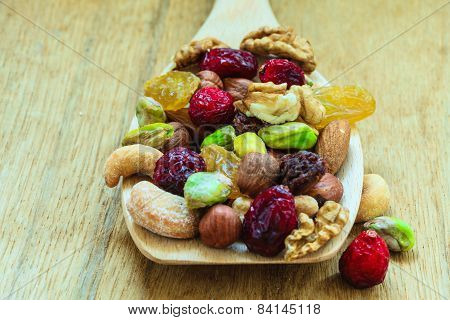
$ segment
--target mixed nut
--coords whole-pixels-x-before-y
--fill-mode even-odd
[[[151,179],[134,185],[127,207],[135,223],[161,236],[184,239],[198,237],[206,246],[223,249],[242,240],[250,251],[268,257],[283,253],[285,260],[293,261],[318,250],[340,233],[349,220],[349,211],[338,203],[346,192],[336,175],[345,161],[350,141],[351,124],[373,114],[376,100],[365,90],[354,86],[317,87],[308,76],[317,66],[310,42],[297,36],[292,29],[263,27],[245,36],[238,51],[214,38],[196,40],[182,47],[174,56],[173,69],[145,83],[145,96],[137,100],[136,113],[139,127],[127,133],[122,140],[122,147],[113,152],[105,165],[105,182],[110,187],[117,185],[120,178],[140,172]],[[408,251],[414,244],[414,234],[404,221],[383,216],[389,207],[389,189],[383,179],[376,175],[366,175],[357,222],[367,221],[365,241],[385,242],[393,251]],[[339,264],[344,277],[349,280],[356,271],[352,267],[353,257],[347,250]],[[388,260],[390,253],[383,248],[378,251]],[[360,244],[351,244],[352,250]],[[260,67],[257,61],[264,61]]]

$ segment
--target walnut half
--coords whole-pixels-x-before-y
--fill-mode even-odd
[[[338,235],[346,224],[349,217],[349,213],[348,209],[344,208],[338,203],[331,201],[327,201],[320,209],[317,214],[315,221],[302,212],[299,216],[299,228],[294,230],[285,240],[286,250],[284,258],[288,261],[292,261],[300,258],[308,254],[316,251],[326,244],[330,239]]]
[[[280,57],[289,58],[297,62],[306,73],[310,73],[316,69],[316,63],[313,50],[309,41],[303,38],[298,38],[292,28],[288,27],[270,27],[266,26],[258,29],[258,30],[251,32],[245,36],[240,45],[240,49],[264,56],[271,55],[275,55]]]

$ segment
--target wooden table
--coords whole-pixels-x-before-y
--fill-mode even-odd
[[[280,23],[292,26],[302,35],[311,40],[318,58],[318,69],[336,84],[359,84],[372,92],[377,100],[377,113],[359,125],[365,154],[365,172],[382,174],[391,187],[392,199],[390,213],[410,222],[417,234],[417,244],[411,253],[393,254],[387,278],[382,285],[362,291],[349,288],[338,276],[338,257],[320,264],[295,266],[164,266],[147,261],[135,247],[124,224],[118,190],[105,188],[102,176],[103,164],[110,152],[117,147],[133,116],[135,102],[145,80],[161,71],[170,55],[181,45],[189,40],[205,19],[213,3],[207,0],[185,1],[130,0],[124,1],[41,1],[1,0],[0,5],[0,153],[0,298],[103,299],[173,299],[177,298],[232,299],[250,298],[255,299],[352,299],[449,298],[449,166],[448,161],[449,141],[449,17],[450,7],[445,0],[425,1],[272,1],[273,9]]]

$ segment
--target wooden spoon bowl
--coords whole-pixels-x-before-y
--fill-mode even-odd
[[[166,264],[282,264],[311,263],[323,261],[332,258],[342,246],[354,223],[359,206],[362,188],[363,174],[363,159],[360,139],[358,132],[355,128],[352,130],[347,158],[337,175],[344,187],[344,195],[341,201],[342,205],[349,209],[350,214],[348,222],[340,234],[331,240],[322,248],[315,252],[293,262],[284,261],[282,254],[271,258],[263,257],[248,251],[244,243],[238,242],[227,249],[222,250],[210,248],[202,244],[199,239],[181,240],[168,238],[157,235],[135,224],[126,207],[132,187],[145,178],[132,176],[122,181],[122,203],[126,224],[134,242],[143,255],[155,262]],[[209,16],[193,39],[201,39],[209,36],[218,38],[233,47],[238,48],[241,40],[247,33],[264,25],[273,26],[279,25],[271,9],[268,0],[217,0]],[[320,85],[326,85],[326,79],[316,71],[310,75],[312,80]],[[137,120],[133,119],[131,127],[137,128]]]

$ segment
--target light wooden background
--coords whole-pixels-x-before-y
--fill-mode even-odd
[[[338,257],[320,264],[297,266],[165,266],[149,262],[137,250],[127,232],[121,211],[119,191],[105,188],[102,177],[102,167],[107,156],[117,146],[129,126],[135,102],[145,80],[161,71],[169,56],[182,44],[188,41],[202,24],[212,6],[212,1],[113,0],[33,1],[0,0],[0,298],[105,299],[173,299],[177,298],[232,299],[324,299],[333,298],[352,299],[449,298],[449,159],[449,18],[450,7],[445,0],[343,1],[306,0],[302,1],[272,1],[272,7],[280,23],[293,26],[300,34],[311,40],[318,57],[318,70],[337,84],[358,84],[372,91],[378,102],[376,114],[359,125],[363,144],[366,172],[382,174],[391,187],[392,199],[390,213],[409,221],[416,231],[418,243],[411,253],[393,255],[387,278],[382,285],[363,291],[353,290],[338,277]]]

